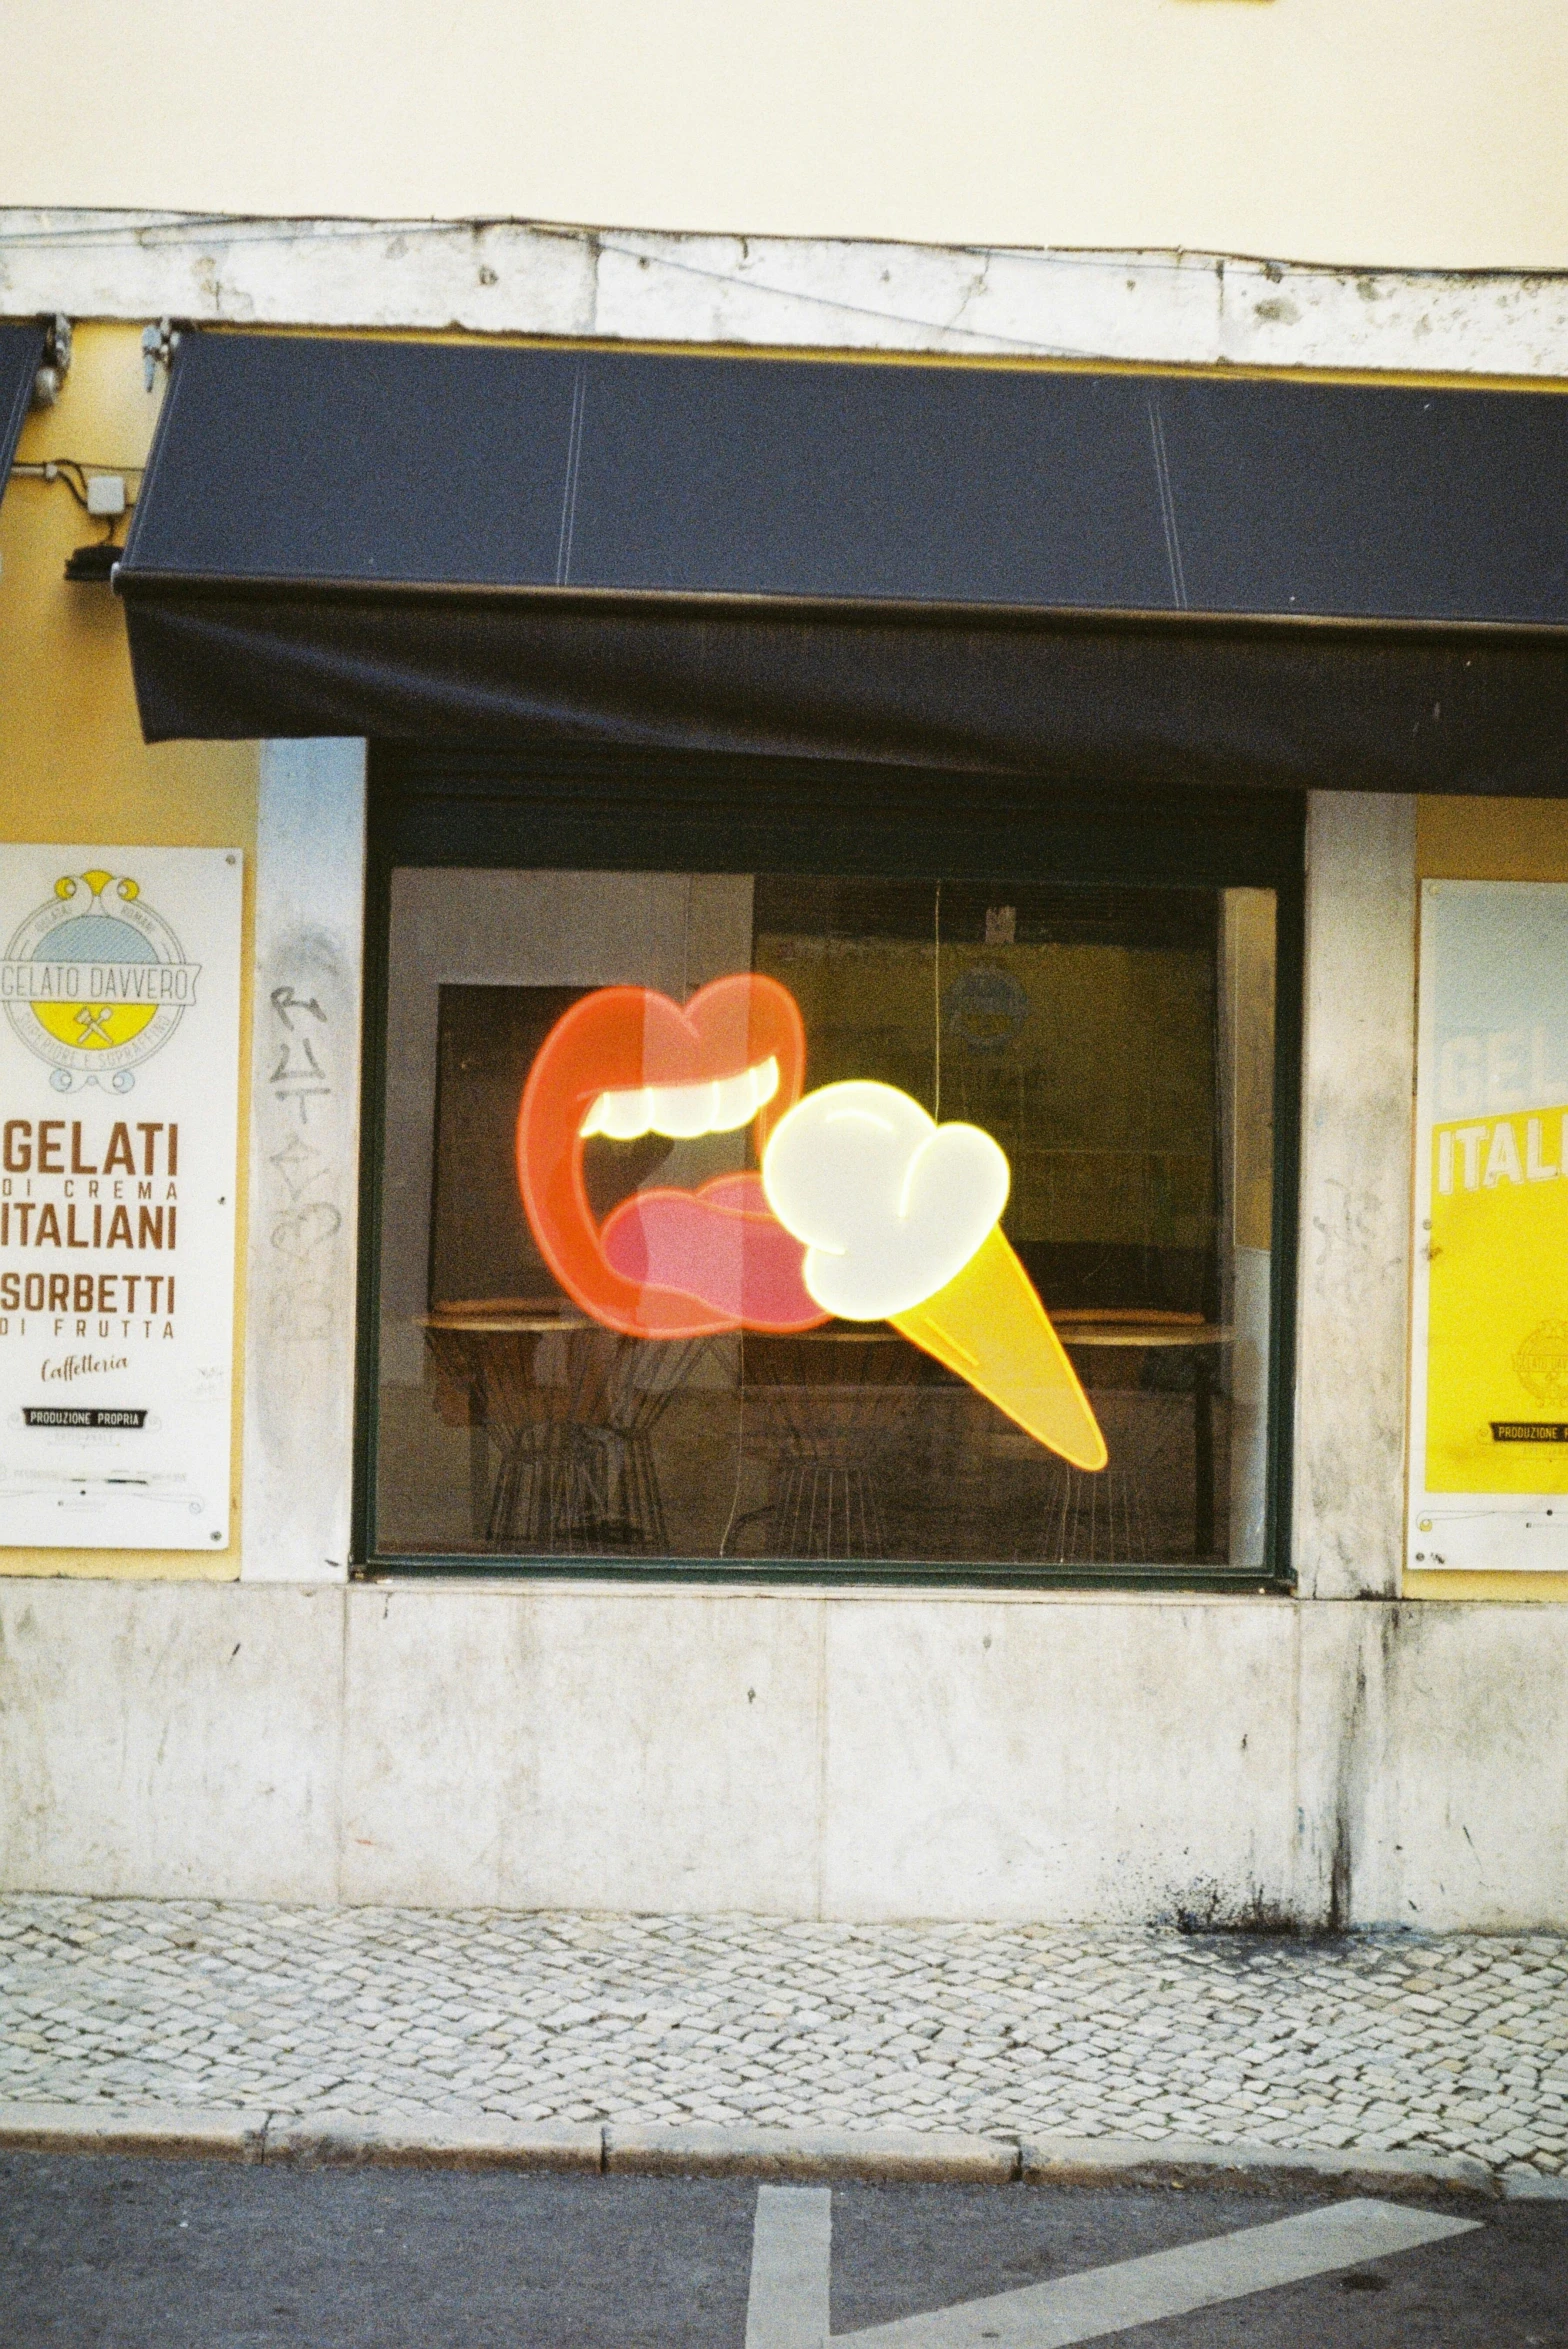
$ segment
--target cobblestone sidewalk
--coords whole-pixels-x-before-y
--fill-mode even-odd
[[[1568,1936],[1375,1936],[1317,1943],[988,1926],[853,1926],[729,1918],[465,1914],[17,1896],[0,1899],[0,2101],[123,2099],[403,2118],[421,2115],[916,2128],[1259,2142],[1300,2150],[1428,2148],[1550,2174],[1568,2170]]]

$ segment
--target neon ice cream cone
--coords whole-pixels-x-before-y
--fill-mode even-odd
[[[1109,1457],[1098,1423],[1026,1271],[999,1228],[1011,1180],[1006,1158],[994,1138],[964,1121],[941,1126],[903,1091],[874,1080],[845,1080],[804,1096],[783,1116],[768,1140],[762,1167],[763,1192],[775,1217],[804,1247],[803,1286],[824,1312],[854,1322],[883,1320],[969,1383],[1035,1439],[1081,1469],[1100,1470]]]
[[[919,1305],[891,1316],[892,1326],[979,1391],[1034,1438],[1080,1469],[1099,1470],[1109,1457],[1103,1435],[1069,1359],[1020,1260],[997,1225],[957,1275]]]

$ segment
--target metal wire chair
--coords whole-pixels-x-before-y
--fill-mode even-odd
[[[667,1522],[651,1439],[655,1428],[709,1340],[663,1342],[627,1338],[586,1321],[544,1316],[462,1323],[454,1319],[427,1325],[426,1337],[441,1381],[457,1395],[482,1454],[474,1482],[474,1532],[492,1550],[537,1555],[668,1554]]]

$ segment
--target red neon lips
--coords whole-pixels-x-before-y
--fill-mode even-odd
[[[662,1188],[633,1194],[610,1215],[602,1231],[595,1225],[583,1178],[584,1125],[603,1097],[696,1086],[731,1087],[772,1062],[778,1082],[753,1119],[757,1148],[802,1090],[806,1046],[800,1012],[788,990],[764,976],[742,972],[700,989],[684,1009],[652,989],[626,986],[600,990],[568,1010],[544,1041],[524,1089],[517,1130],[518,1176],[524,1207],[540,1250],[563,1289],[593,1319],[631,1336],[681,1338],[746,1327],[783,1332],[817,1326],[829,1318],[806,1292],[801,1276],[803,1249],[768,1212],[755,1174],[721,1176],[694,1193]]]

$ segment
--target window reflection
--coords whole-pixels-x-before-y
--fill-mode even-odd
[[[757,876],[404,871],[393,876],[375,1540],[381,1554],[1038,1564],[1262,1563],[1273,1160],[1273,893]],[[844,1118],[864,1112],[907,1135],[850,1152]],[[904,1222],[890,1235],[872,1212],[893,1167]],[[1002,1214],[985,1205],[986,1151],[1001,1167]],[[971,1164],[944,1138],[972,1127]]]

